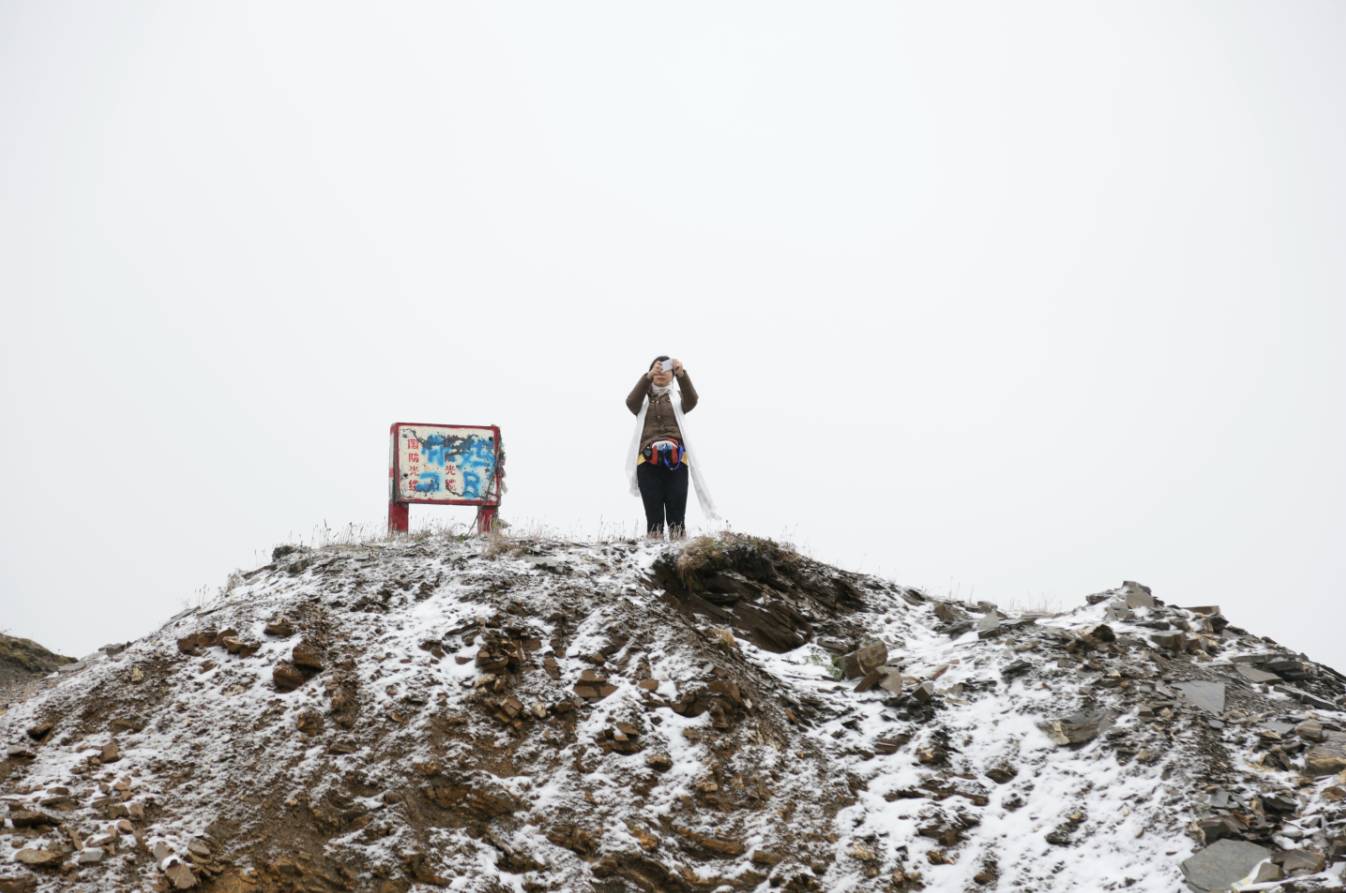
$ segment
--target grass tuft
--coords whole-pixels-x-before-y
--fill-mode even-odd
[[[803,557],[791,547],[770,539],[737,532],[725,532],[717,535],[699,536],[689,541],[680,551],[675,562],[676,571],[685,585],[697,578],[703,578],[718,571],[739,568],[768,566],[787,571],[797,569]]]

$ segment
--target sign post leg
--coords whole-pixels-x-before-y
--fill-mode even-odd
[[[477,511],[476,526],[478,533],[484,535],[491,533],[493,529],[495,517],[499,509],[494,506],[480,506]]]
[[[388,531],[390,535],[397,533],[406,533],[409,529],[409,504],[390,501],[388,512]]]

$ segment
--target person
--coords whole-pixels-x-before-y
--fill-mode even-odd
[[[688,440],[685,415],[697,405],[699,397],[680,359],[662,355],[654,359],[626,397],[627,408],[638,418],[626,461],[631,494],[641,496],[646,518],[647,538],[661,540],[666,523],[671,539],[685,537],[685,517],[690,477],[703,510],[711,519],[717,516],[703,482],[698,457],[694,457]],[[676,379],[679,394],[674,400],[673,384]]]

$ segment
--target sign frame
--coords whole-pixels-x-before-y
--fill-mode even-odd
[[[409,528],[409,506],[413,504],[442,505],[465,505],[477,507],[476,529],[482,533],[490,533],[501,501],[503,469],[503,449],[500,428],[493,424],[484,424],[395,422],[390,426],[389,493],[389,533],[407,532]],[[484,498],[468,499],[439,499],[401,496],[397,490],[401,475],[399,442],[403,428],[472,428],[492,431],[495,454],[495,468],[488,494]]]

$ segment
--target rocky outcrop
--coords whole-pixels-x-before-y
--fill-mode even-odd
[[[959,603],[822,565],[768,540],[730,534],[669,548],[638,542],[465,541],[441,536],[325,549],[280,548],[217,603],[182,614],[152,636],[99,655],[0,717],[0,893],[109,890],[296,891],[705,891],[1215,891],[1247,880],[1302,891],[1337,891],[1346,861],[1346,681],[1334,671],[1229,624],[1216,606],[1174,607],[1134,581],[1088,597],[1076,611],[1015,615],[986,602]]]

